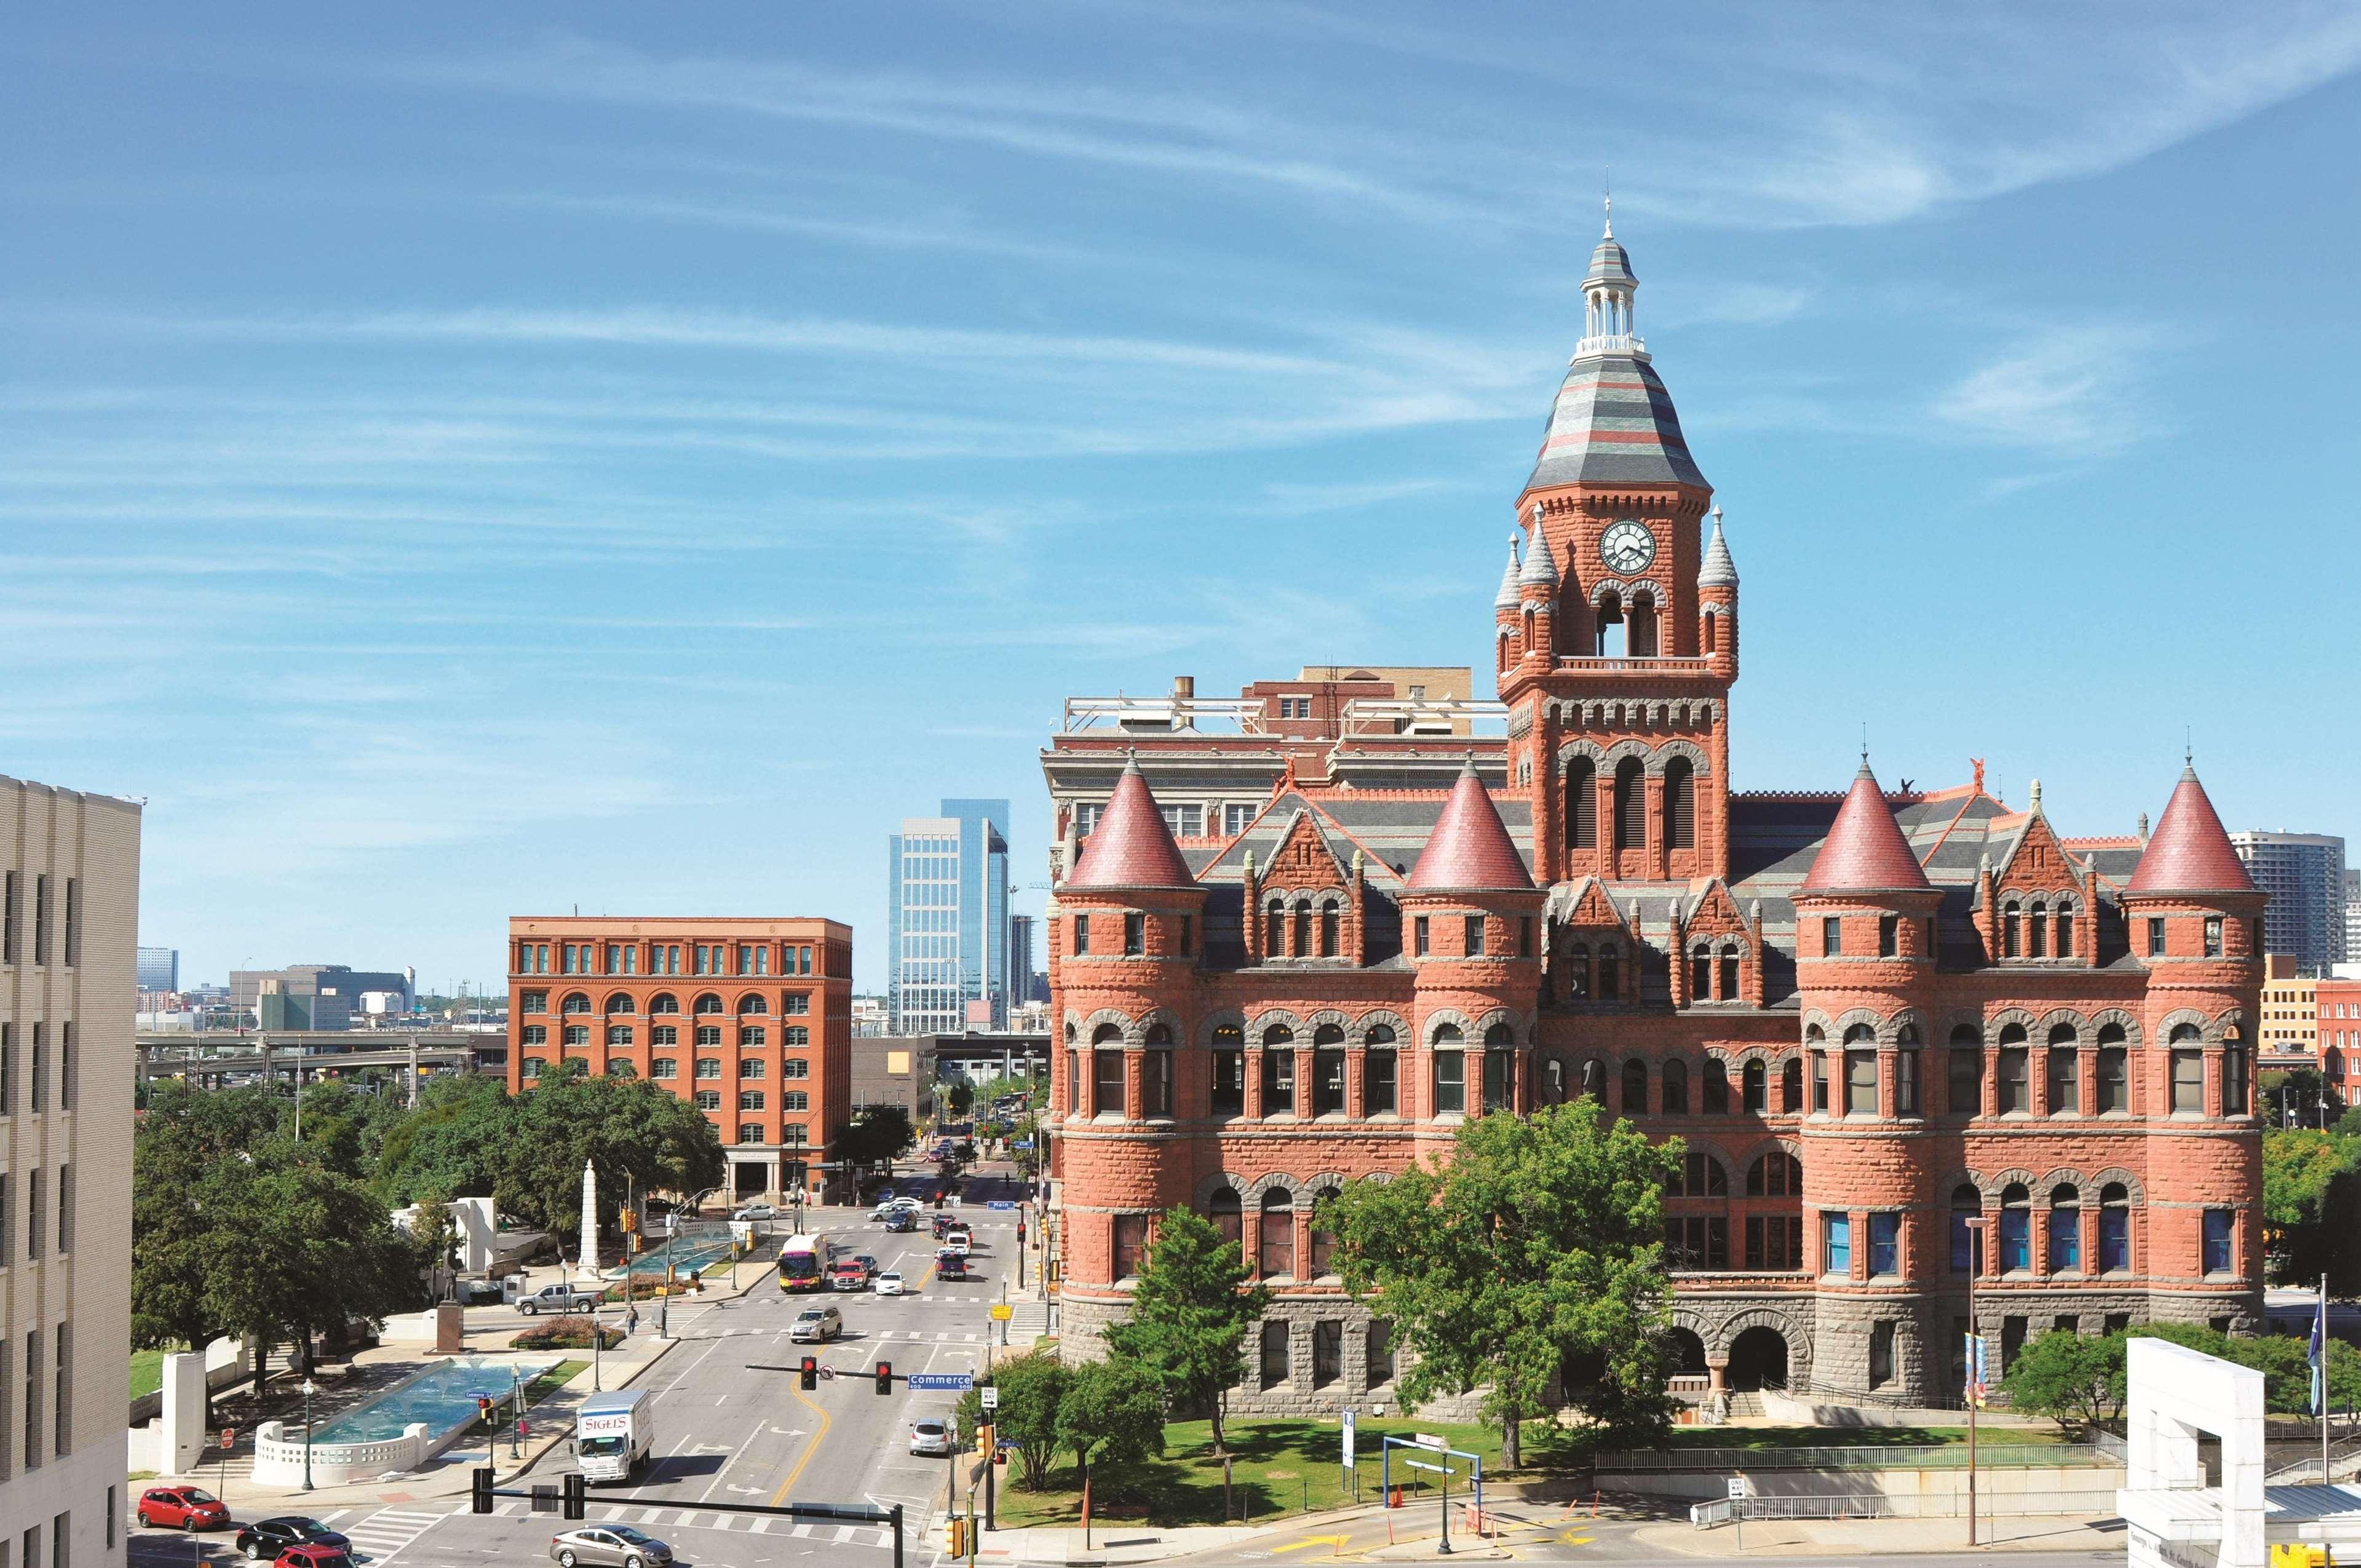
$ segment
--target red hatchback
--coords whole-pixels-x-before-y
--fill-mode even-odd
[[[209,1493],[193,1486],[150,1488],[141,1494],[135,1511],[140,1526],[150,1528],[177,1528],[192,1530],[226,1528],[232,1520],[225,1504]]]
[[[304,1543],[288,1547],[276,1560],[274,1568],[356,1568],[345,1547],[316,1543]]]

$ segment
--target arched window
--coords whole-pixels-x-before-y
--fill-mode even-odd
[[[2044,901],[2037,899],[2031,902],[2027,911],[2026,936],[2026,953],[2029,958],[2039,959],[2047,957],[2047,907]]]
[[[626,994],[617,993],[607,998],[605,1013],[609,1015],[629,1014],[633,1012],[632,999]]]
[[[1335,1272],[1333,1263],[1334,1238],[1333,1233],[1320,1223],[1322,1206],[1341,1195],[1336,1188],[1329,1187],[1312,1194],[1312,1220],[1309,1242],[1309,1275],[1314,1277],[1328,1277]]]
[[[1300,958],[1312,956],[1312,906],[1308,899],[1299,899],[1294,907],[1293,939],[1293,955]]]
[[[2123,1183],[2108,1183],[2102,1189],[2099,1233],[2099,1273],[2128,1272],[2130,1266],[2130,1242],[2128,1192]]]
[[[1620,596],[1610,592],[1602,598],[1596,615],[1596,648],[1599,656],[1613,658],[1625,656],[1627,650],[1627,628]]]
[[[1719,1058],[1708,1057],[1703,1067],[1701,1083],[1701,1111],[1707,1114],[1727,1114],[1729,1111],[1729,1085],[1725,1062]]]
[[[1241,1245],[1242,1231],[1242,1200],[1237,1189],[1224,1186],[1212,1195],[1208,1204],[1208,1217],[1224,1241],[1233,1245]]]
[[[1968,1117],[1982,1113],[1983,1045],[1981,1030],[1971,1024],[1956,1025],[1950,1036],[1948,1064],[1946,1110],[1952,1116]]]
[[[1585,1059],[1581,1066],[1579,1092],[1599,1102],[1603,1107],[1606,1100],[1607,1080],[1606,1063],[1599,1058],[1592,1057]]]
[[[1800,1058],[1792,1058],[1784,1064],[1782,1074],[1782,1113],[1791,1114],[1801,1113],[1804,1108],[1804,1087],[1803,1064]]]
[[[2102,1114],[2128,1112],[2128,1060],[2125,1030],[2119,1024],[2102,1024],[2097,1035],[2095,1086],[2096,1095],[2095,1112]]]
[[[1729,1194],[1727,1171],[1719,1159],[1709,1152],[1692,1149],[1685,1153],[1680,1167],[1664,1179],[1664,1196],[1696,1198],[1714,1197],[1726,1198]]]
[[[1664,1062],[1661,1074],[1661,1093],[1662,1112],[1666,1114],[1685,1114],[1688,1113],[1687,1092],[1687,1070],[1685,1063],[1676,1058]]]
[[[1878,1092],[1878,1066],[1874,1028],[1866,1024],[1856,1024],[1847,1028],[1844,1038],[1844,1114],[1872,1116],[1879,1113]]]
[[[1587,756],[1576,756],[1566,764],[1565,825],[1566,847],[1576,849],[1592,849],[1598,847],[1598,796],[1595,763]]]
[[[1294,1243],[1292,1195],[1281,1188],[1265,1193],[1261,1202],[1258,1231],[1257,1257],[1259,1273],[1266,1278],[1293,1275]]]
[[[1741,950],[1735,943],[1726,943],[1721,949],[1719,957],[1719,985],[1718,992],[1719,999],[1725,1001],[1739,1000],[1741,992]]]
[[[1997,1109],[2000,1115],[2031,1113],[2029,1080],[2029,1051],[2026,1030],[2020,1025],[2012,1023],[2003,1026],[1998,1042],[1998,1068],[1996,1083]]]
[[[2235,1024],[2224,1027],[2222,1063],[2222,1108],[2224,1115],[2243,1115],[2248,1112],[2248,1061],[2241,1033]]]
[[[2062,899],[2055,908],[2054,921],[2055,950],[2057,957],[2070,959],[2076,956],[2073,924],[2075,916],[2073,906]]]
[[[1499,632],[1496,638],[1496,673],[1505,673],[1509,663],[1509,654],[1510,636],[1507,629],[1503,628]]]
[[[1696,789],[1693,765],[1687,758],[1676,755],[1669,760],[1664,770],[1664,839],[1669,848],[1675,850],[1694,849],[1696,839]]]
[[[1284,956],[1285,905],[1282,899],[1273,898],[1268,901],[1266,911],[1264,950],[1266,959],[1278,959]]]
[[[1369,1025],[1365,1036],[1367,1048],[1363,1062],[1363,1114],[1368,1116],[1398,1113],[1398,1063],[1395,1031],[1383,1023]]]
[[[769,1011],[767,998],[760,994],[750,994],[741,999],[739,1010],[741,1015],[766,1015]]]
[[[1741,1070],[1741,1102],[1743,1111],[1753,1114],[1767,1112],[1767,1068],[1760,1058],[1746,1061]]]
[[[1627,1117],[1646,1115],[1648,1112],[1647,1068],[1643,1059],[1634,1058],[1625,1062],[1621,1076],[1621,1113]]]
[[[1312,1109],[1313,1115],[1342,1114],[1346,1109],[1345,1034],[1341,1027],[1332,1023],[1319,1025],[1314,1031],[1312,1085]]]
[[[720,1015],[724,1011],[721,999],[718,994],[708,992],[698,996],[692,1006],[695,1015]]]
[[[1101,1024],[1094,1031],[1092,1041],[1093,1047],[1115,1046],[1120,1047],[1123,1042],[1123,1030],[1119,1025],[1109,1022]]]
[[[680,1009],[676,997],[668,992],[660,992],[651,999],[648,1010],[651,1014],[678,1015]]]
[[[2030,1191],[2023,1183],[2011,1183],[2003,1190],[2000,1221],[1999,1265],[2003,1271],[2029,1270],[2031,1266],[2030,1233]]]
[[[1432,1060],[1433,1064],[1432,1105],[1435,1114],[1462,1113],[1466,1110],[1464,1037],[1458,1026],[1447,1023],[1436,1026],[1432,1038]]]
[[[1712,969],[1710,944],[1699,942],[1692,949],[1690,966],[1690,985],[1692,1000],[1701,1002],[1712,1000]]]
[[[2204,1073],[2201,1030],[2193,1024],[2184,1023],[2174,1026],[2169,1038],[2169,1058],[2170,1076],[2170,1109],[2176,1114],[2202,1114],[2204,1110]]]
[[[1628,650],[1631,657],[1652,657],[1657,652],[1657,621],[1656,608],[1652,598],[1643,592],[1634,596],[1629,610]]]
[[[1982,1238],[1967,1222],[1982,1213],[1982,1193],[1973,1183],[1960,1183],[1951,1193],[1949,1236],[1951,1272],[1966,1274],[1982,1272]]]
[[[2079,1039],[2071,1024],[2061,1024],[2053,1027],[2048,1036],[2047,1055],[2047,1077],[2048,1111],[2052,1116],[2080,1113]]]
[[[1557,1056],[1552,1055],[1540,1059],[1536,1083],[1536,1099],[1543,1105],[1557,1105],[1565,1103],[1569,1097],[1568,1076],[1565,1061]]]
[[[1262,1110],[1264,1115],[1292,1114],[1295,1110],[1296,1085],[1295,1057],[1291,1029],[1282,1024],[1267,1028],[1263,1036],[1262,1080],[1263,1100]]]
[[[1486,1030],[1483,1063],[1482,1109],[1488,1113],[1512,1109],[1515,1074],[1514,1031],[1507,1023],[1497,1023]]]
[[[580,992],[566,994],[561,1003],[561,1014],[588,1014],[591,1010],[589,998]]]
[[[1709,656],[1718,652],[1719,623],[1719,616],[1708,610],[1702,618],[1702,652]]]
[[[1801,1197],[1803,1189],[1801,1162],[1786,1153],[1773,1153],[1758,1157],[1749,1168],[1745,1193],[1750,1197]]]
[[[1644,769],[1639,759],[1627,756],[1617,767],[1614,783],[1614,808],[1615,849],[1621,850],[1643,848],[1646,840]]]
[[[1569,945],[1565,952],[1565,992],[1567,1002],[1574,1003],[1587,1001],[1590,995],[1591,954],[1587,943],[1576,942]]]
[[[2081,1266],[2080,1215],[2079,1193],[2070,1184],[2060,1183],[2053,1187],[2049,1195],[2048,1263],[2049,1273],[2078,1272]]]
[[[1323,902],[1320,912],[1320,957],[1330,958],[1337,956],[1339,951],[1341,921],[1339,905],[1334,900]]]
[[[2014,900],[2003,907],[2003,954],[2004,958],[2015,959],[2021,956],[2020,907]]]
[[[1597,994],[1598,1000],[1609,1002],[1617,1001],[1620,997],[1620,961],[1618,949],[1613,943],[1601,945],[1598,955]]]

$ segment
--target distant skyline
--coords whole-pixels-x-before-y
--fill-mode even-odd
[[[0,205],[12,242],[0,284],[0,773],[146,799],[141,939],[178,947],[183,984],[296,961],[417,967],[422,989],[498,981],[511,914],[826,915],[854,925],[858,987],[885,990],[887,916],[876,848],[915,801],[1008,796],[1012,883],[1042,881],[1050,830],[1037,755],[1067,695],[1166,689],[1182,673],[1213,696],[1313,663],[1477,665],[1513,502],[1572,343],[1609,170],[1648,344],[1727,516],[1746,613],[1731,759],[1736,788],[1842,788],[1866,728],[1881,778],[1964,783],[1975,756],[2012,803],[2036,776],[2061,831],[2121,834],[2164,806],[2188,738],[2227,826],[2355,836],[2356,743],[2350,694],[2359,184],[2339,176],[2361,131],[2361,14],[2332,5],[2111,9],[1667,6],[1631,18],[1512,6],[1125,4],[669,13],[611,5],[351,11],[102,5],[1,16]]]

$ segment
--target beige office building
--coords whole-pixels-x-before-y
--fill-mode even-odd
[[[2287,1065],[2284,1061],[2275,1064],[2272,1058],[2315,1057],[2319,1048],[2315,978],[2300,972],[2297,958],[2285,954],[2268,954],[2267,959],[2259,1035],[2262,1066]]]
[[[126,1553],[134,1006],[140,816],[137,804],[0,777],[0,1568],[121,1568]]]

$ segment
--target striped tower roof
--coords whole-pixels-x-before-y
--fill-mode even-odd
[[[1675,483],[1708,488],[1708,482],[1690,455],[1668,390],[1644,356],[1629,353],[1585,356],[1572,364],[1558,393],[1527,489],[1585,482]]]

